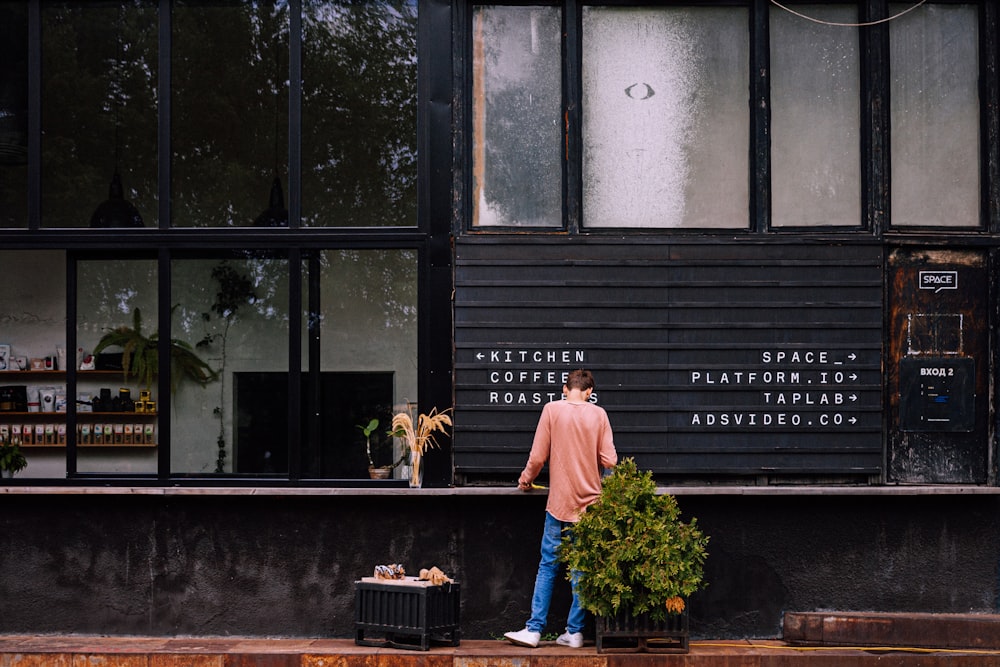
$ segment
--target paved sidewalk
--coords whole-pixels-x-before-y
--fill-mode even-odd
[[[592,642],[579,649],[569,649],[547,641],[534,650],[495,640],[463,640],[458,647],[434,646],[428,651],[363,647],[348,639],[275,639],[240,637],[220,638],[185,637],[171,638],[141,637],[0,635],[0,667],[403,667],[643,667],[647,666],[724,667],[876,667],[965,667],[1000,666],[1000,650],[880,647],[862,648],[840,647],[800,647],[774,640],[693,640],[688,654],[598,654]]]

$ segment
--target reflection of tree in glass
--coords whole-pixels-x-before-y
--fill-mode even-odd
[[[137,207],[148,225],[155,224],[157,208],[157,16],[156,4],[124,2],[116,3],[42,3],[42,176],[44,195],[43,226],[87,227],[93,208],[107,197],[111,176],[118,165],[127,199]]]
[[[416,224],[416,154],[417,64],[416,53],[417,9],[414,0],[388,0],[364,2],[329,2],[305,0],[303,7],[304,84],[303,89],[303,224],[315,226],[387,226]]]
[[[302,208],[306,225],[339,226],[415,225],[416,221],[416,4],[414,0],[350,1],[305,0],[303,7],[304,50]],[[272,180],[285,172],[288,141],[288,4],[279,0],[238,3],[204,3],[181,0],[174,4],[171,67],[172,224],[180,226],[249,226],[267,204]],[[80,202],[92,199],[95,205],[105,198],[114,168],[116,116],[124,196],[136,205],[149,227],[156,224],[158,39],[156,3],[43,3],[43,181],[45,226],[87,226],[90,210],[81,215]]]
[[[287,159],[288,55],[288,4],[271,1],[245,3],[179,4],[174,13],[172,139],[174,224],[181,226],[251,226],[257,215],[267,206],[272,179]]]
[[[27,155],[28,125],[28,3],[0,3],[0,60],[3,64],[0,68],[0,227],[26,226]]]
[[[78,344],[90,350],[100,336],[115,327],[131,324],[133,311],[142,308],[146,328],[153,331],[156,327],[156,303],[155,286],[157,282],[156,262],[148,260],[102,260],[82,262],[78,265]]]
[[[365,331],[385,331],[391,329],[413,331],[417,321],[417,269],[416,252],[408,250],[339,250],[335,254],[325,253],[320,255],[322,270],[331,275],[335,288],[322,295],[322,300],[330,308],[347,314],[354,325]]]
[[[220,382],[220,404],[213,411],[220,421],[217,445],[216,474],[225,472],[227,453],[227,444],[225,434],[226,419],[225,408],[225,368],[227,356],[227,347],[229,332],[243,306],[252,305],[258,300],[253,281],[247,274],[242,273],[224,260],[211,269],[211,276],[217,285],[216,299],[211,306],[211,311],[223,321],[222,333],[216,334],[207,334],[196,346],[207,347],[218,341],[221,348],[221,366],[218,371]],[[207,323],[211,318],[210,313],[204,313],[204,319]]]

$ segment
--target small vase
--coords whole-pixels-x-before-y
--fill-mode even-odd
[[[422,462],[422,455],[415,450],[411,450],[410,454],[411,472],[409,479],[409,488],[420,488],[422,484],[424,469]]]
[[[5,479],[12,479],[13,477],[13,472],[9,470],[2,470],[4,471],[0,471],[0,477],[1,477]]]

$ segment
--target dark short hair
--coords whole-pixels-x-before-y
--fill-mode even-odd
[[[565,384],[570,389],[578,389],[582,391],[594,388],[595,384],[593,376],[589,370],[583,369],[577,369],[568,374]]]

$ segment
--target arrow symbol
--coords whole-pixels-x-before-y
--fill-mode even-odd
[[[476,358],[477,360],[481,360],[484,358],[484,354],[480,352],[476,354]]]
[[[856,416],[849,419],[851,420],[849,420],[852,425],[855,424],[856,424],[857,420]]]
[[[851,361],[852,361],[856,360],[857,356],[855,353],[852,353],[848,355],[848,359]]]
[[[849,397],[851,401],[856,401],[858,400],[858,396],[853,394],[849,396]]]
[[[855,373],[853,373],[849,376],[852,381],[858,379],[858,375]]]

